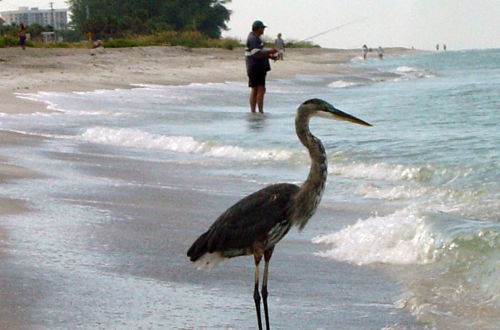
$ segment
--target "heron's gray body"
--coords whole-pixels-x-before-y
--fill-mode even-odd
[[[275,246],[288,232],[292,226],[297,226],[301,231],[316,211],[323,194],[327,177],[327,159],[324,147],[320,140],[310,133],[309,126],[309,119],[313,116],[318,116],[348,121],[367,126],[371,125],[337,109],[327,102],[317,99],[312,99],[302,103],[297,112],[295,123],[297,136],[303,145],[308,149],[311,160],[311,165],[308,177],[300,187],[293,184],[283,183],[270,185],[244,198],[225,211],[212,225],[209,229],[194,242],[187,254],[191,261],[196,262],[200,267],[212,265],[225,259],[245,255],[253,255],[255,262],[255,282],[254,297],[258,320],[259,329],[262,329],[260,309],[260,296],[258,291],[259,273],[259,263],[264,256],[265,262],[262,290],[267,330],[269,326],[267,299],[267,278],[269,261],[271,257]]]
[[[290,220],[291,208],[290,201],[292,196],[299,190],[298,186],[290,184],[274,184],[258,191],[244,198],[224,212],[214,223],[193,245],[188,253],[192,261],[195,261],[205,253],[217,253],[226,258],[253,254],[255,248],[258,247],[265,250],[275,245],[288,231],[292,224]]]
[[[310,133],[308,127],[311,114],[307,111],[297,112],[296,121],[296,132],[301,142],[309,151],[312,162],[308,177],[301,187],[293,184],[283,183],[270,185],[244,198],[225,211],[214,223],[207,232],[200,236],[187,253],[192,261],[197,261],[206,253],[216,253],[225,258],[254,254],[255,248],[267,250],[271,248],[285,236],[294,224],[302,230],[319,206],[324,189],[327,176],[327,162],[326,153],[321,141]],[[209,267],[212,259],[204,259]]]

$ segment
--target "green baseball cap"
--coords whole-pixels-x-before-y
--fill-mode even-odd
[[[266,28],[267,27],[262,21],[258,20],[257,20],[255,21],[254,21],[252,25],[252,29],[262,28]]]

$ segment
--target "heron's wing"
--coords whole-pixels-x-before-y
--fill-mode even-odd
[[[251,247],[257,240],[264,240],[269,231],[277,224],[287,219],[289,214],[290,202],[299,189],[298,186],[291,184],[275,184],[262,189],[244,198],[225,211],[214,223],[206,234],[208,252],[231,250],[232,249],[241,249]]]

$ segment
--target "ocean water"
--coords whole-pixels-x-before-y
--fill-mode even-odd
[[[248,114],[248,88],[245,83],[233,82],[179,86],[135,85],[128,89],[67,93],[42,92],[17,96],[46,103],[55,112],[26,115],[0,114],[0,129],[43,137],[43,142],[19,151],[18,147],[2,150],[22,164],[48,175],[66,178],[48,187],[16,185],[0,188],[0,193],[33,201],[49,217],[62,210],[81,220],[111,216],[98,202],[72,209],[70,200],[62,200],[52,209],[33,200],[45,194],[60,196],[64,191],[82,195],[112,185],[118,190],[123,186],[144,187],[158,185],[153,175],[143,180],[126,176],[117,181],[110,175],[93,176],[65,161],[63,154],[90,160],[108,172],[121,171],[120,160],[157,162],[172,167],[196,169],[196,175],[234,182],[239,187],[285,182],[301,183],[307,175],[309,161],[307,152],[295,137],[294,118],[297,105],[310,98],[323,98],[338,108],[373,124],[372,128],[318,119],[311,120],[311,131],[325,143],[329,162],[328,182],[321,206],[335,214],[336,205],[343,205],[350,214],[369,209],[368,215],[337,227],[330,224],[338,218],[318,217],[311,219],[318,224],[303,235],[312,246],[311,255],[333,263],[344,263],[384,273],[401,287],[401,294],[392,301],[393,306],[409,313],[428,328],[451,329],[496,329],[500,321],[500,211],[499,166],[500,50],[473,50],[467,51],[414,54],[361,61],[355,58],[348,65],[359,69],[352,74],[311,76],[305,75],[269,82],[264,116]],[[215,185],[210,192],[224,196],[234,194],[236,190]],[[196,190],[200,187],[185,178],[184,188]],[[117,161],[99,163],[102,154]],[[182,184],[187,171],[179,175],[177,186]],[[241,196],[251,192],[242,187]],[[197,298],[193,288],[189,295]],[[163,184],[162,189],[173,188]]]

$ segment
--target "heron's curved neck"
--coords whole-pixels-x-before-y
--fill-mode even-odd
[[[325,186],[327,175],[327,159],[324,147],[320,140],[310,133],[309,126],[310,113],[304,113],[298,112],[296,119],[296,132],[299,139],[304,146],[308,149],[311,160],[311,165],[308,177],[301,187],[295,198],[294,213],[294,221],[300,228],[304,227],[308,220],[314,213],[321,199]]]

